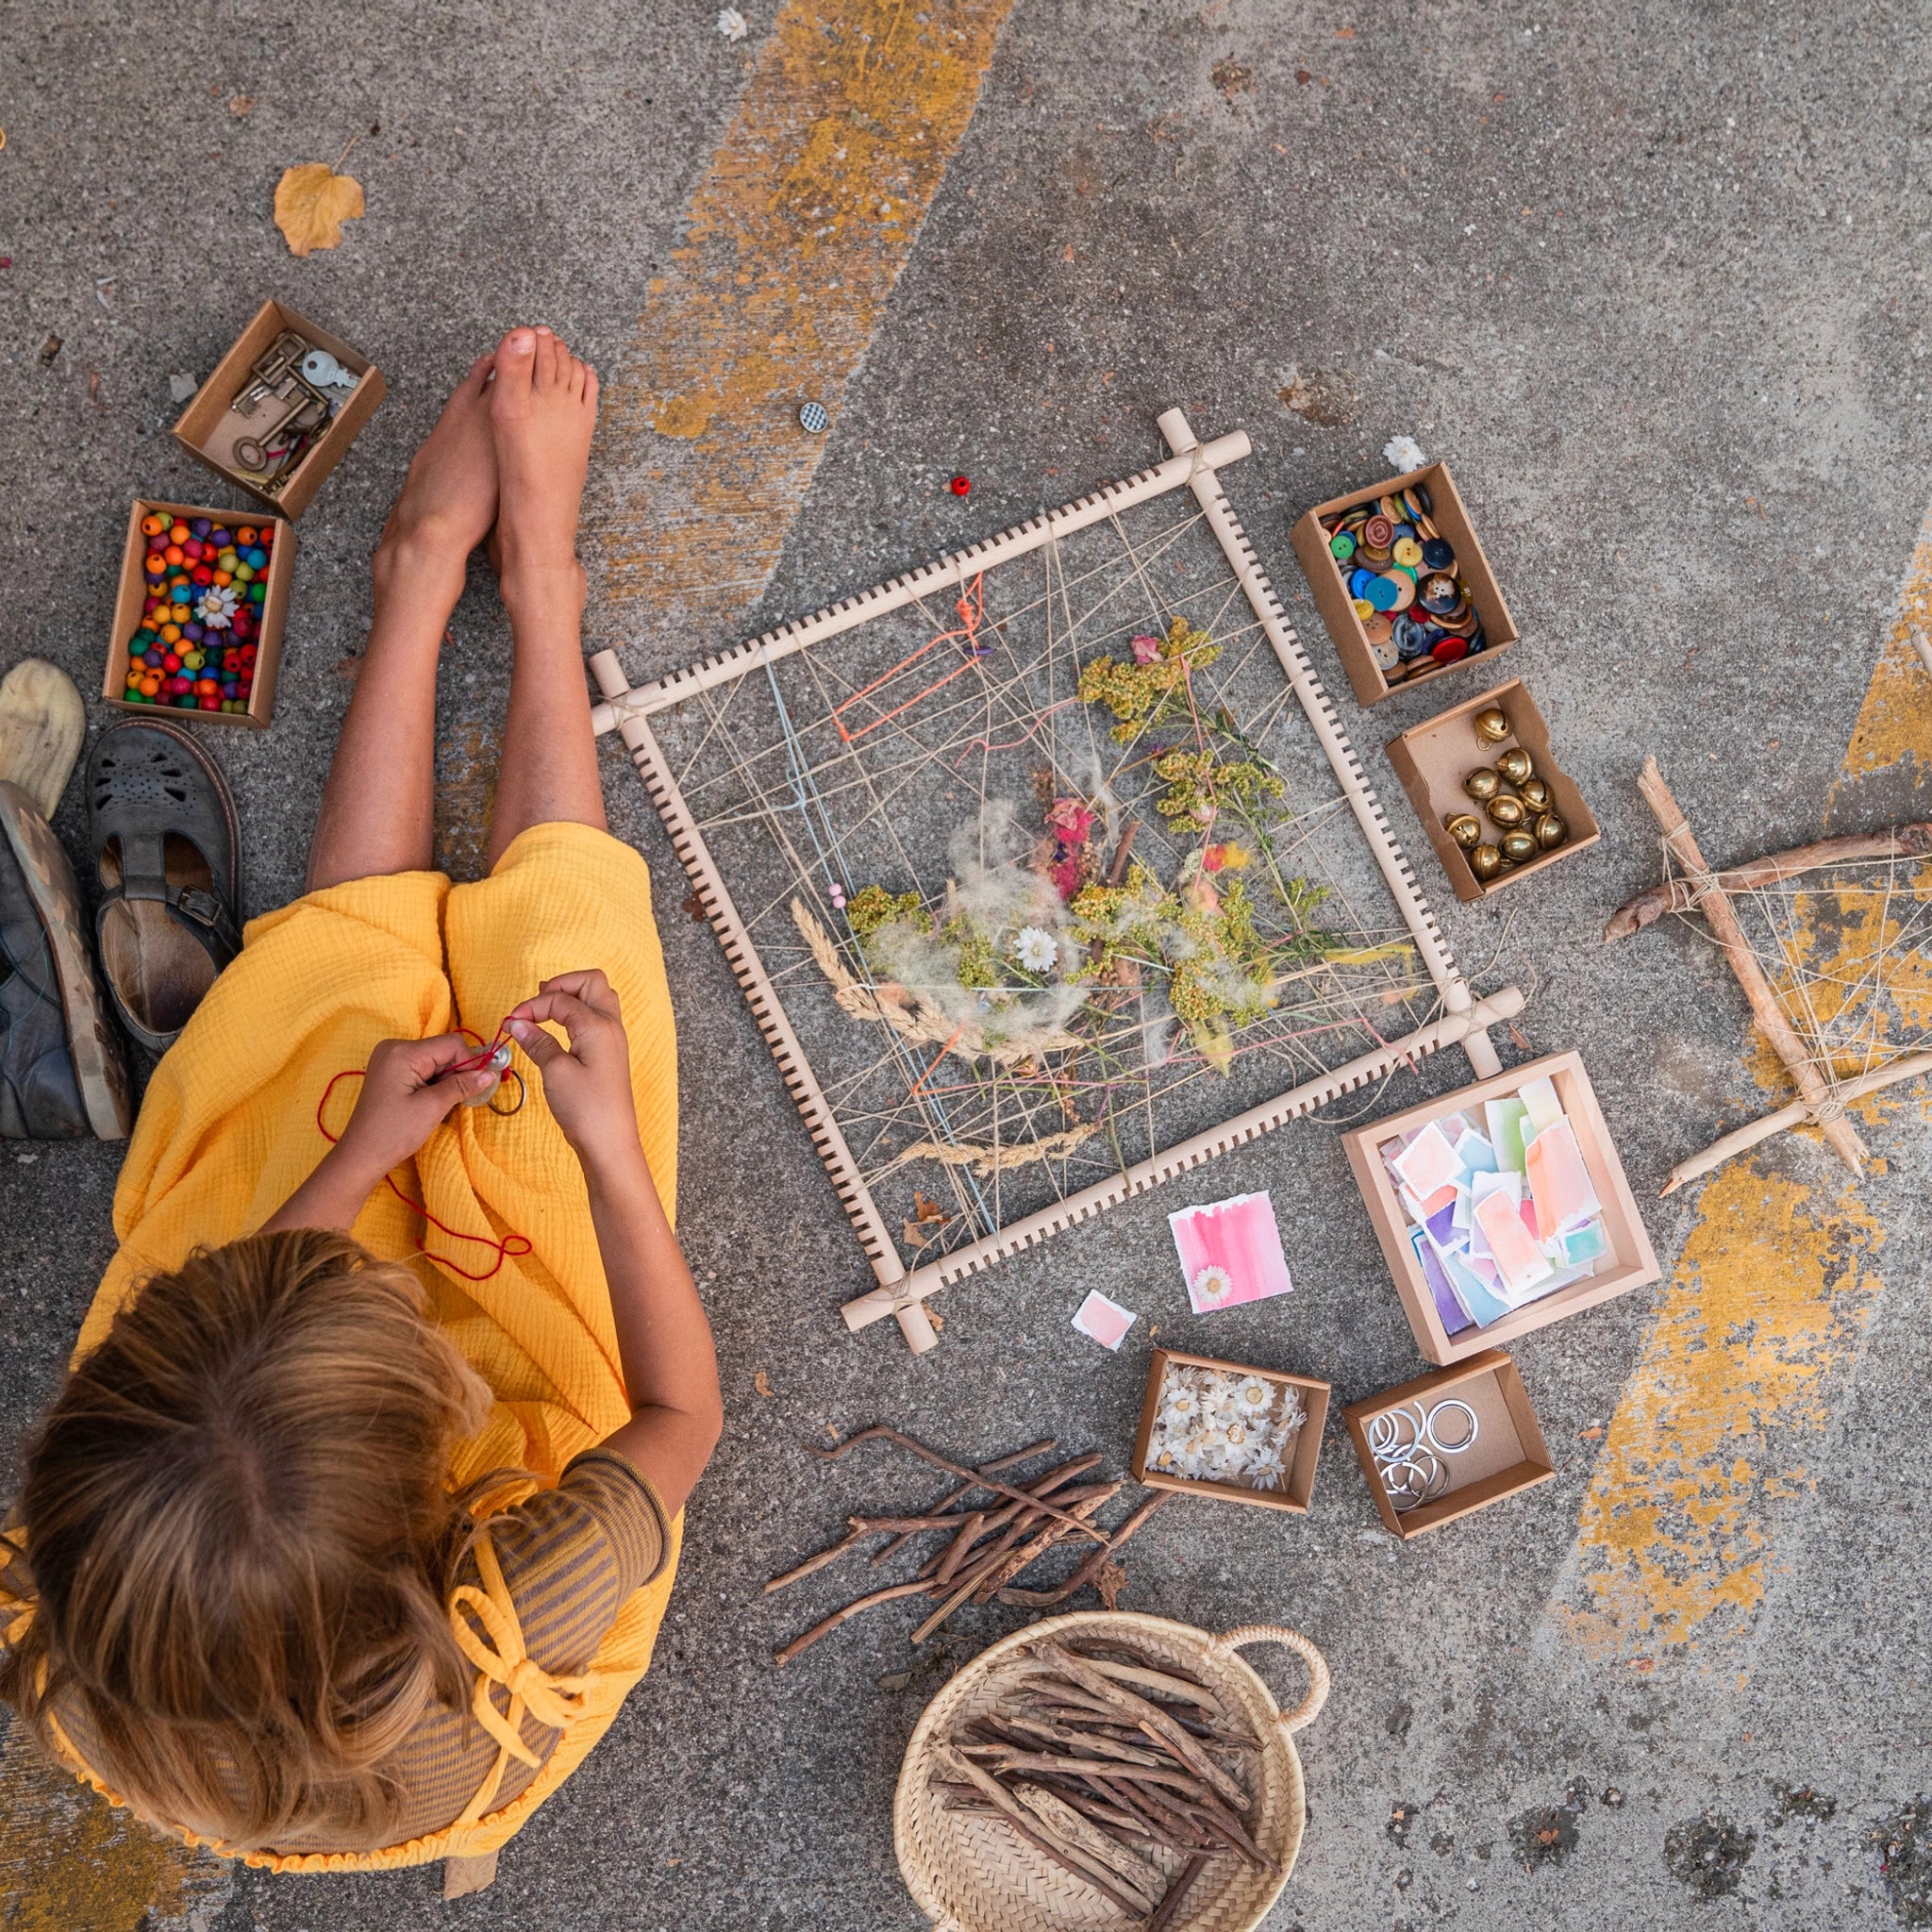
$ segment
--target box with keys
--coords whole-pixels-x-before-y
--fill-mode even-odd
[[[175,437],[199,461],[287,517],[299,517],[387,392],[381,374],[360,353],[278,302],[268,301],[198,391],[173,429]]]

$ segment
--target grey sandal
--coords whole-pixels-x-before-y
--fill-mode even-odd
[[[96,916],[96,937],[104,975],[120,1018],[135,1039],[158,1053],[171,1046],[221,972],[239,954],[239,829],[233,800],[219,770],[187,732],[164,721],[142,719],[116,725],[96,741],[88,770],[89,831],[103,893]]]

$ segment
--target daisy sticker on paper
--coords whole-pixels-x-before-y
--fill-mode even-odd
[[[1170,1214],[1170,1224],[1193,1311],[1198,1314],[1291,1292],[1292,1286],[1269,1193],[1264,1191],[1238,1196],[1221,1203],[1191,1208]]]

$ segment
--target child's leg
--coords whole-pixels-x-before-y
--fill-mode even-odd
[[[493,424],[500,496],[493,553],[512,626],[515,659],[488,858],[492,865],[520,832],[539,824],[570,822],[605,829],[606,820],[580,643],[585,580],[575,549],[579,507],[596,411],[598,377],[548,330],[519,328],[508,335],[497,350],[490,411]]]
[[[375,616],[367,651],[325,789],[309,858],[308,887],[312,891],[372,875],[427,870],[432,866],[436,672],[441,638],[463,587],[466,558],[489,531],[497,512],[497,479],[487,381],[492,357],[485,355],[472,367],[412,462],[375,558]]]

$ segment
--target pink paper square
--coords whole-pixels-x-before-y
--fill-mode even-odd
[[[1091,1291],[1073,1318],[1074,1327],[1111,1351],[1117,1351],[1138,1316],[1097,1291]]]
[[[1170,1214],[1170,1224],[1193,1310],[1197,1314],[1291,1292],[1292,1286],[1269,1193],[1264,1191],[1238,1196],[1221,1203],[1191,1208]]]

